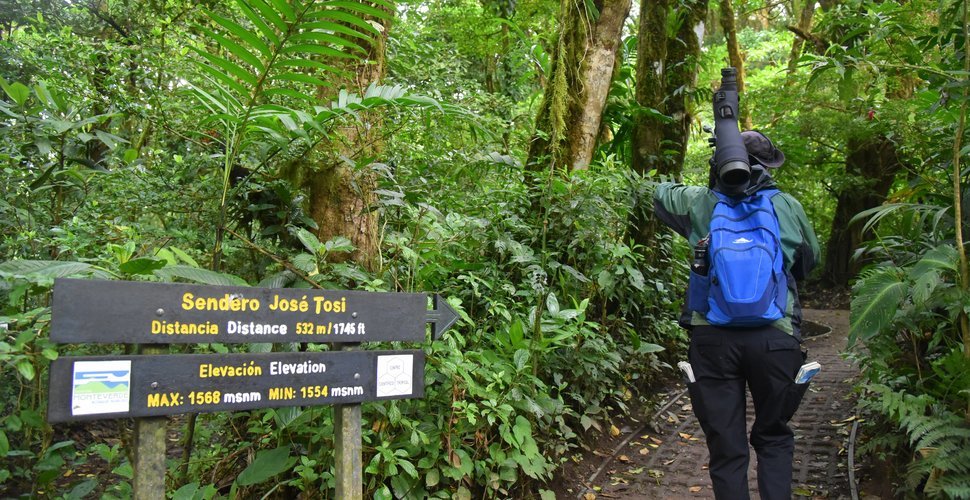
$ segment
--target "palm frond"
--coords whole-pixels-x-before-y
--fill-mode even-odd
[[[885,267],[871,270],[861,276],[853,290],[854,297],[850,306],[850,328],[848,342],[850,347],[860,338],[864,340],[871,338],[881,333],[892,323],[895,313],[906,294],[908,286],[904,279],[903,271],[895,267]]]

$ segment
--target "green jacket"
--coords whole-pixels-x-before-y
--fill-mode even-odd
[[[801,309],[798,299],[796,280],[804,279],[817,263],[820,250],[816,235],[800,203],[787,193],[781,192],[771,198],[779,223],[785,270],[788,275],[789,291],[785,317],[776,321],[772,326],[800,338]],[[687,238],[692,249],[701,238],[708,234],[712,212],[718,200],[714,192],[705,187],[666,182],[659,185],[654,193],[655,213],[660,220],[679,234]],[[709,325],[703,314],[685,310],[685,317],[680,321],[686,326]]]

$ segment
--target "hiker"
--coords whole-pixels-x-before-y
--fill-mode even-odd
[[[736,125],[737,93],[731,94],[730,73],[722,72],[722,88],[715,96],[715,151],[708,188],[661,182],[654,194],[655,212],[660,220],[687,239],[695,251],[682,323],[691,333],[688,358],[694,381],[687,383],[694,413],[703,429],[710,454],[709,471],[716,499],[749,499],[747,475],[749,456],[746,427],[746,387],[751,390],[756,416],[749,440],[757,455],[758,487],[762,500],[791,499],[794,435],[788,424],[809,384],[794,381],[806,357],[801,348],[801,313],[795,280],[805,278],[815,265],[819,251],[818,241],[800,203],[787,193],[779,192],[768,170],[782,166],[786,156],[762,133],[754,131],[739,132]],[[749,228],[736,218],[755,221]],[[738,251],[729,245],[749,245]]]

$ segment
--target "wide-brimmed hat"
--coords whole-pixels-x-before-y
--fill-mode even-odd
[[[780,167],[785,162],[785,156],[782,151],[775,147],[768,137],[758,131],[751,130],[742,132],[741,135],[744,144],[749,155],[765,167],[774,168]]]

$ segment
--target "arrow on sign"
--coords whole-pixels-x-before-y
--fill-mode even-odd
[[[449,303],[438,294],[434,294],[432,300],[433,310],[427,311],[427,322],[431,324],[432,338],[437,339],[457,321],[458,317],[457,312],[451,307]]]

